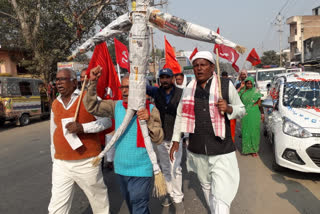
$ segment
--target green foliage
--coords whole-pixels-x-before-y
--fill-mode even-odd
[[[269,50],[271,51],[267,51],[263,52],[263,54],[261,58],[261,64],[257,65],[258,68],[262,68],[265,65],[275,65],[280,66],[280,56],[273,50]],[[284,54],[282,54],[282,60],[285,61],[286,61],[286,55]]]
[[[91,0],[16,0],[17,5],[15,7],[14,0],[0,0],[0,44],[5,48],[11,48],[23,50],[25,56],[19,59],[21,64],[30,72],[36,74],[43,74],[47,82],[52,79],[57,69],[57,62],[62,61],[66,61],[66,57],[70,55],[72,51],[95,33],[97,29],[103,28],[121,14],[127,11],[126,1],[107,0],[103,1]]]

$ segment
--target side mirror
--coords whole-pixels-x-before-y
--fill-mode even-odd
[[[274,106],[273,100],[271,99],[266,99],[262,102],[262,106],[266,108],[273,108]]]

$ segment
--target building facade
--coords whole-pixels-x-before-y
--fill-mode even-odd
[[[290,35],[288,39],[288,41],[290,45],[290,61],[294,61],[305,62],[306,46],[305,41],[311,38],[318,37],[320,37],[320,22],[319,9],[320,7],[313,9],[313,15],[303,16],[295,16],[288,18],[286,22],[289,26],[290,30]]]

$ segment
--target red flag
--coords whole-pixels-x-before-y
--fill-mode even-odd
[[[116,59],[117,63],[120,67],[128,70],[128,72],[130,72],[130,68],[129,55],[127,47],[122,43],[115,38],[114,39],[115,51],[116,55]]]
[[[260,58],[255,49],[254,47],[249,54],[246,60],[250,62],[251,62],[252,66],[255,66],[261,63],[261,62]]]
[[[192,60],[193,57],[198,51],[197,47],[196,47],[191,54],[189,58],[189,60]]]
[[[90,71],[91,69],[99,65],[102,67],[102,72],[97,84],[97,94],[100,98],[105,99],[109,99],[118,100],[122,99],[121,94],[121,92],[119,88],[120,86],[120,81],[119,81],[117,73],[114,66],[105,42],[102,43],[97,45],[96,45],[91,59],[87,70],[87,74],[89,77]]]
[[[214,48],[214,52],[216,55],[216,51],[218,48],[218,51],[219,57],[223,58],[227,60],[232,63],[232,67],[238,72],[239,72],[239,68],[236,64],[237,61],[239,57],[239,55],[236,51],[236,50],[230,47],[226,46],[222,44],[215,44]],[[220,34],[220,30],[218,27],[217,32],[219,34]]]
[[[165,54],[166,64],[162,67],[165,68],[170,68],[172,70],[174,74],[181,73],[181,69],[180,65],[176,59],[175,52],[171,45],[170,45],[165,36]]]

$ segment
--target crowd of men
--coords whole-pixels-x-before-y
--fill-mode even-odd
[[[195,78],[186,85],[186,79],[183,74],[174,75],[171,69],[163,69],[159,71],[160,87],[147,86],[147,94],[153,98],[154,104],[147,102],[145,108],[138,110],[125,131],[115,144],[114,163],[114,169],[121,192],[131,214],[137,214],[153,213],[148,207],[150,194],[152,186],[153,168],[145,146],[138,120],[146,120],[150,137],[154,145],[161,168],[165,178],[168,195],[160,201],[163,206],[174,205],[176,213],[185,213],[183,198],[181,161],[183,149],[182,144],[184,138],[188,136],[187,155],[187,169],[196,173],[200,182],[207,203],[212,213],[221,214],[228,214],[233,200],[237,192],[240,178],[238,165],[235,152],[236,149],[231,139],[230,120],[243,117],[245,109],[233,84],[226,78],[221,78],[221,88],[219,87],[218,78],[215,72],[215,61],[212,54],[206,51],[200,51],[192,58],[192,62]],[[89,201],[94,214],[108,214],[110,208],[107,187],[103,181],[102,170],[100,166],[94,167],[91,162],[101,151],[101,145],[98,133],[111,126],[111,118],[115,119],[115,129],[118,129],[125,117],[128,104],[129,88],[129,76],[124,76],[121,81],[122,100],[117,101],[109,100],[102,100],[97,97],[96,90],[97,81],[101,74],[101,67],[95,67],[90,72],[90,79],[78,112],[78,120],[65,122],[65,118],[73,118],[80,98],[75,72],[68,69],[61,69],[56,76],[56,84],[59,95],[52,105],[50,128],[51,137],[52,175],[52,195],[48,209],[50,214],[69,213],[73,197],[75,182],[83,190]]]

